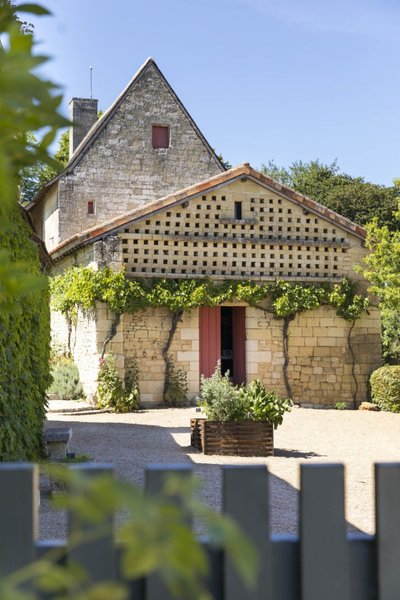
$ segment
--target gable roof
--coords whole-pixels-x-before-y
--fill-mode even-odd
[[[192,127],[209,154],[214,160],[217,166],[224,172],[225,168],[213,149],[208,142],[160,70],[153,58],[149,57],[134,75],[130,81],[114,102],[96,122],[88,132],[77,147],[73,155],[61,172],[48,182],[44,186],[30,203],[26,206],[27,210],[31,209],[40,201],[51,186],[64,176],[69,175],[80,162],[84,156],[105,128],[127,95],[130,91],[150,67],[153,67],[167,88],[170,94],[188,119]]]
[[[133,222],[140,221],[165,210],[169,207],[181,204],[194,198],[232,183],[237,180],[251,180],[293,202],[305,210],[333,223],[342,229],[364,241],[366,234],[365,229],[326,207],[259,172],[255,170],[246,162],[240,165],[197,184],[188,187],[184,189],[135,209],[71,237],[65,240],[51,251],[52,258],[56,260],[80,247],[92,243],[105,236],[117,233],[121,229]]]

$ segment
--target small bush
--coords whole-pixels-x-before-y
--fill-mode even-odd
[[[249,412],[250,419],[256,421],[262,421],[272,423],[276,429],[282,422],[284,413],[290,411],[293,404],[290,399],[281,397],[273,390],[268,391],[264,385],[260,380],[253,380],[248,386],[241,388],[240,393],[243,399],[244,404]]]
[[[167,407],[177,407],[186,406],[188,402],[187,398],[188,386],[187,373],[182,369],[176,368],[171,358],[168,356],[166,371],[166,379],[167,383],[164,395],[164,402]]]
[[[289,399],[280,397],[273,391],[268,391],[260,380],[253,380],[248,386],[238,387],[232,384],[229,378],[229,371],[222,376],[220,362],[218,362],[216,369],[211,378],[201,378],[201,399],[199,403],[203,409],[208,419],[221,422],[230,422],[250,420],[268,422],[276,427],[282,423],[284,413],[291,410],[293,402]]]
[[[372,402],[378,406],[383,410],[393,412],[400,412],[400,366],[396,365],[388,365],[375,370],[370,377],[370,385]]]
[[[98,407],[110,409],[115,412],[122,413],[132,412],[139,409],[140,405],[140,392],[138,382],[138,369],[134,360],[132,360],[126,370],[124,382],[117,371],[115,357],[111,355],[107,355],[101,362],[98,378],[98,384],[96,396]]]
[[[201,398],[200,405],[209,419],[215,421],[224,422],[245,420],[248,416],[248,412],[238,388],[232,384],[229,378],[229,371],[222,375],[220,362],[218,362],[215,372],[210,378],[201,377]]]
[[[50,387],[48,388],[47,393],[56,395],[61,399],[76,399],[83,398],[84,396],[83,388],[80,382],[79,373],[78,369],[74,362],[71,358],[64,355],[57,355],[52,357],[51,362],[51,373],[53,381]]]
[[[340,410],[346,410],[348,407],[347,403],[342,401],[340,401],[335,404],[335,409]]]

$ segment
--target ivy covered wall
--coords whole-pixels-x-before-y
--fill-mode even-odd
[[[199,311],[202,306],[240,305],[246,307],[246,373],[249,380],[258,377],[268,386],[304,405],[313,406],[334,406],[339,400],[353,407],[366,398],[368,374],[381,363],[379,310],[369,305],[368,298],[356,293],[356,286],[348,279],[336,284],[297,284],[280,281],[265,284],[248,281],[227,281],[219,284],[205,278],[173,280],[169,279],[129,280],[123,270],[115,272],[108,268],[97,270],[76,266],[51,279],[54,331],[55,342],[65,346],[73,353],[88,395],[94,394],[99,361],[107,353],[115,354],[117,367],[123,377],[126,359],[133,359],[137,365],[142,402],[147,405],[172,404],[185,388],[190,398],[198,394],[200,373],[199,354]],[[92,381],[84,380],[89,375]]]
[[[0,239],[0,253],[8,252],[15,266],[15,276],[18,280],[20,263],[24,263],[24,272],[36,275],[32,282],[34,286],[31,292],[21,297],[15,297],[9,289],[6,294],[0,287],[0,301],[3,305],[12,302],[11,310],[2,310],[0,305],[0,461],[29,460],[41,454],[42,444],[42,431],[45,418],[45,392],[50,383],[49,364],[50,340],[49,303],[47,282],[45,276],[37,277],[41,270],[38,249],[35,243],[30,239],[31,232],[21,215],[20,210],[16,204],[11,210],[10,221],[6,230],[2,232]]]

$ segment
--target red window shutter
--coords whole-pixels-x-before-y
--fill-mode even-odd
[[[245,344],[246,337],[245,326],[245,307],[233,307],[232,312],[232,326],[233,348],[233,375],[234,373],[233,382],[236,384],[241,384],[246,382],[246,367]]]
[[[169,128],[164,126],[152,126],[152,142],[153,148],[169,148]]]
[[[221,357],[221,314],[220,307],[200,307],[199,311],[200,343],[200,374],[209,377],[214,373],[217,362]]]

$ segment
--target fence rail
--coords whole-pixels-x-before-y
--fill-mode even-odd
[[[208,586],[215,600],[400,600],[400,463],[375,465],[376,513],[376,534],[372,536],[364,534],[347,534],[344,511],[344,470],[342,465],[301,465],[300,515],[300,536],[271,536],[269,527],[268,474],[266,466],[227,466],[223,468],[223,512],[235,519],[257,548],[262,564],[256,588],[250,591],[244,587],[229,559],[222,552],[206,546],[211,566]],[[0,573],[4,575],[26,566],[52,548],[64,548],[68,557],[68,541],[37,541],[38,503],[38,470],[34,464],[0,464]],[[117,570],[119,547],[110,535],[104,539],[86,543],[82,548],[71,551],[72,556],[85,568],[91,581],[118,578]],[[171,598],[156,576],[151,576],[146,581],[140,580],[130,583],[130,598],[137,600],[165,600]],[[152,466],[146,470],[146,488],[151,493],[160,491],[167,473],[179,471],[184,477],[190,476],[190,467]],[[113,470],[109,465],[81,465],[81,469],[88,472],[88,476]],[[84,525],[71,520],[70,532]]]

